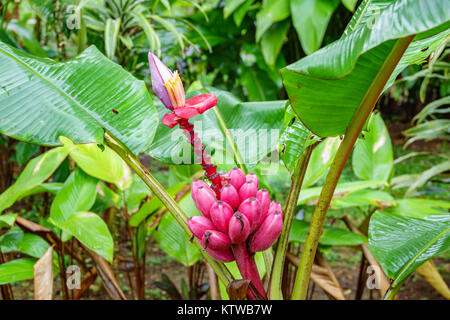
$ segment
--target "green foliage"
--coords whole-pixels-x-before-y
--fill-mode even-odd
[[[304,189],[314,184],[325,175],[333,160],[335,156],[337,150],[340,144],[340,138],[327,138],[316,146],[313,151],[311,155],[310,162],[307,169],[302,186]]]
[[[52,174],[65,158],[68,153],[68,149],[64,147],[61,147],[52,149],[33,159],[29,162],[19,176],[15,183],[0,195],[0,212],[9,207],[24,194],[36,187],[46,180]]]
[[[25,164],[29,160],[38,152],[39,152],[40,147],[37,145],[27,143],[23,142],[18,142],[16,146],[16,151],[15,158],[19,166],[21,166]]]
[[[290,2],[293,24],[298,34],[302,47],[306,54],[310,54],[316,51],[320,48],[331,16],[336,9],[339,3],[339,0],[291,0]]]
[[[71,141],[66,138],[61,138],[61,142],[70,149],[70,156],[77,164],[81,168],[87,173],[92,176],[107,182],[115,184],[120,190],[125,190],[130,187],[132,180],[130,169],[118,155],[108,147],[104,146],[99,146],[94,143],[90,144],[74,145]]]
[[[365,1],[358,9],[341,39],[301,60],[282,69],[283,82],[288,93],[293,108],[307,128],[316,134],[323,137],[344,134],[347,127],[355,112],[374,83],[379,73],[381,68],[388,58],[398,40],[409,35],[418,34],[417,38],[433,35],[432,31],[436,28],[446,24],[450,18],[446,9],[446,1],[426,1],[396,0],[386,5],[385,1]],[[410,56],[414,56],[415,60],[426,57],[430,52],[413,46],[414,51],[407,51],[394,72],[395,77],[408,63],[412,63]],[[446,30],[438,34],[444,36],[450,31]]]
[[[75,212],[66,220],[61,225],[62,229],[75,237],[84,245],[88,248],[96,252],[105,258],[107,261],[112,262],[113,258],[114,242],[106,224],[97,214],[90,212]]]
[[[14,282],[19,281],[31,279],[34,277],[33,269],[34,263],[35,265],[36,260],[31,258],[22,258],[0,264],[0,285]]]
[[[96,196],[96,189],[98,180],[88,175],[80,169],[78,167],[68,178],[61,189],[56,196],[52,204],[50,211],[50,215],[52,222],[59,226],[60,226],[70,218],[72,214],[81,211],[88,211],[94,203]]]
[[[46,59],[39,59],[0,42],[0,81],[3,85],[0,94],[0,112],[2,116],[0,123],[0,132],[26,142],[52,146],[59,145],[58,136],[66,136],[76,143],[85,143],[92,142],[103,143],[103,134],[105,129],[109,131],[134,153],[141,152],[150,144],[157,126],[157,112],[143,83],[103,56],[95,47],[91,47],[75,58],[65,63],[59,63]]]
[[[368,132],[363,133],[363,138],[358,140],[354,148],[352,158],[353,169],[357,177],[367,180],[378,180],[387,181],[390,177],[393,166],[393,153],[391,141],[388,130],[378,112],[371,117],[367,130]]]
[[[449,248],[450,244],[450,227],[449,229],[450,216],[448,213],[428,215],[420,219],[407,216],[403,216],[382,212],[376,212],[371,219],[369,229],[369,249],[382,266],[388,277],[394,280],[392,285],[395,286],[402,282],[409,274],[426,261],[443,252]]]
[[[190,240],[190,236],[183,230],[172,215],[166,214],[162,218],[157,230],[154,234],[155,239],[157,240],[162,250],[163,250],[186,266],[191,266],[199,260],[201,256],[200,252]],[[199,214],[194,204],[189,192],[179,203],[184,212],[189,216]]]
[[[279,150],[280,156],[287,169],[292,173],[295,167],[297,161],[301,155],[303,151],[312,141],[310,140],[311,134],[298,119],[295,115],[290,105],[286,109],[284,117],[284,122],[282,132],[279,141]]]
[[[4,215],[0,215],[0,229],[4,227],[11,227],[14,223],[17,216],[17,214],[2,214]]]
[[[362,244],[368,241],[364,236],[354,233],[350,231],[334,227],[325,226],[322,234],[319,240],[319,243],[325,245],[332,245],[330,246],[340,245],[353,246]],[[304,242],[306,238],[310,224],[307,222],[302,220],[294,219],[293,222],[292,227],[289,238],[289,241],[294,242]]]
[[[17,252],[39,259],[46,252],[50,245],[42,238],[36,235],[29,233],[25,233],[17,227],[13,227],[7,233],[0,237],[0,248],[2,253]]]
[[[207,87],[208,92],[214,93],[218,98],[218,105],[193,119],[193,123],[200,138],[208,153],[212,154],[213,162],[220,165],[224,164],[233,167],[235,162],[234,145],[249,170],[276,148],[282,125],[282,119],[286,101],[269,101],[257,103],[242,102],[233,95],[223,91]],[[193,164],[191,146],[178,128],[169,129],[161,124],[158,129],[155,139],[149,150],[149,155],[163,162],[178,164]],[[161,105],[158,110],[162,113],[166,112]],[[231,135],[226,135],[228,130]]]

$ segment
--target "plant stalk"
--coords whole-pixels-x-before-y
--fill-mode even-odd
[[[217,166],[211,163],[211,156],[205,152],[205,148],[202,143],[198,136],[194,131],[194,126],[186,119],[179,119],[178,123],[183,132],[192,146],[193,151],[195,156],[197,156],[201,163],[202,167],[205,172],[205,176],[211,181],[211,188],[215,192],[217,197],[220,198],[220,191],[222,187],[222,180],[220,175],[217,171]]]
[[[397,294],[403,283],[403,280],[401,284],[400,282],[397,286],[393,287],[391,286],[383,298],[383,300],[394,300]]]
[[[397,40],[389,55],[373,81],[361,103],[347,128],[345,136],[338,150],[328,173],[312,218],[311,223],[305,243],[302,252],[301,260],[299,265],[291,299],[296,300],[302,300],[306,299],[310,276],[320,236],[321,236],[326,214],[340,176],[347,160],[360,133],[364,125],[384,87],[399,61],[414,37],[413,35]]]
[[[268,295],[271,300],[282,300],[283,297],[281,285],[288,244],[289,236],[301,188],[314,145],[310,145],[304,149],[300,158],[297,162],[292,179],[292,184],[285,209],[282,233],[279,238],[278,242],[272,267],[272,271],[270,277]]]
[[[121,157],[134,171],[143,181],[168,210],[186,233],[191,234],[187,224],[187,217],[178,204],[161,185],[142,165],[137,158],[127,151],[125,147],[112,136],[109,132],[105,131],[104,137],[106,145],[107,145]],[[233,279],[233,277],[227,268],[221,263],[214,260],[203,250],[201,245],[198,241],[194,240],[194,244],[202,253],[206,261],[209,263],[216,273],[221,281],[227,286]]]
[[[238,268],[244,280],[245,279],[251,280],[251,282],[260,295],[264,298],[266,298],[266,295],[263,284],[258,271],[254,258],[255,254],[248,251],[246,242],[245,242],[231,246],[234,254]],[[255,300],[257,299],[249,289],[248,291],[248,295],[251,300]]]

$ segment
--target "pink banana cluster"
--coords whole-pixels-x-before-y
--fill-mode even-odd
[[[282,215],[282,208],[280,204],[270,200],[269,192],[265,189],[258,189],[259,183],[257,175],[252,173],[245,175],[241,169],[235,168],[222,176],[224,183],[218,200],[215,193],[205,182],[198,180],[193,182],[191,188],[191,194],[197,208],[203,216],[193,216],[188,221],[189,230],[200,240],[203,247],[210,256],[219,261],[228,262],[237,260],[235,247],[245,243],[249,254],[265,250],[272,246],[280,234],[283,226]]]

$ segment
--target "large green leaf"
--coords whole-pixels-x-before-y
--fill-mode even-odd
[[[256,16],[256,40],[259,41],[262,36],[273,23],[286,19],[290,14],[289,0],[264,0],[261,9]]]
[[[64,137],[59,140],[66,146],[70,147],[70,157],[87,173],[92,176],[107,182],[115,184],[120,190],[125,190],[131,185],[132,179],[131,173],[129,168],[124,161],[124,160],[108,147],[103,145],[101,148],[94,143],[92,144],[88,144],[74,145],[71,141]]]
[[[22,253],[30,256],[36,258],[40,258],[46,252],[50,245],[44,239],[37,235],[29,233],[25,233],[19,229],[14,228],[0,238],[0,248],[3,253],[16,252]]]
[[[382,67],[401,39],[410,35],[417,34],[415,40],[433,36],[439,30],[443,30],[433,39],[433,43],[439,42],[450,33],[450,29],[445,29],[449,24],[450,12],[447,0],[400,0],[388,1],[366,0],[359,7],[342,38],[287,67],[281,70],[283,81],[293,108],[307,128],[321,137],[344,134],[355,112],[368,92],[375,87],[379,92],[385,84],[378,76]],[[408,64],[417,62],[429,55],[434,46],[420,47],[413,42],[394,71],[393,77]],[[383,83],[374,82],[377,79]],[[390,65],[393,69],[396,65]]]
[[[359,190],[370,188],[377,188],[386,184],[382,181],[373,180],[375,181],[358,181],[346,182],[337,184],[331,205],[333,205],[333,200],[337,198],[342,197],[352,192],[355,192]],[[314,200],[318,198],[321,192],[323,186],[317,186],[319,187],[306,188],[301,191],[298,202],[299,204],[303,204],[309,201]]]
[[[353,151],[352,160],[352,167],[357,177],[367,180],[380,180],[387,181],[393,168],[393,150],[389,133],[379,113],[377,113],[371,117],[368,127],[368,132],[364,133],[364,137],[358,140]]]
[[[38,145],[31,144],[23,142],[18,142],[15,148],[16,149],[15,158],[19,166],[21,166],[25,164],[29,160],[39,152],[40,148]]]
[[[136,213],[137,214],[132,215],[129,222],[132,227],[137,227],[145,219],[151,214],[155,213],[163,207],[163,205],[160,199],[156,197],[152,197],[150,200],[143,204],[140,208]],[[167,191],[172,197],[184,187],[186,183],[183,183],[174,185],[167,189]]]
[[[435,176],[441,174],[450,170],[450,160],[446,161],[444,161],[419,174],[415,180],[409,187],[407,191],[405,193],[405,197],[411,197],[415,195],[418,188],[422,187],[425,183]]]
[[[395,286],[407,277],[414,270],[428,260],[450,248],[450,213],[431,215],[426,216],[421,219],[397,215],[385,212],[376,212],[371,219],[369,227],[369,248],[371,252],[379,262],[389,278],[394,280],[392,285]]]
[[[102,256],[110,262],[112,262],[114,245],[113,239],[104,220],[96,214],[89,212],[76,212],[70,216],[70,218],[60,225],[62,229],[75,237],[84,245]]]
[[[306,54],[310,54],[320,48],[331,16],[339,3],[339,0],[291,0],[290,2],[293,24],[296,30],[303,49]]]
[[[378,207],[390,207],[396,205],[396,202],[392,196],[388,193],[383,191],[378,190],[364,189],[360,189],[362,190],[351,191],[342,195],[340,195],[334,198],[333,199],[330,206],[331,209],[336,209],[352,207],[359,207],[372,205]]]
[[[276,87],[266,72],[260,69],[253,67],[242,68],[241,77],[241,83],[245,90],[249,101],[263,101],[272,100],[276,99]]]
[[[17,259],[0,265],[0,285],[18,281],[32,279],[34,275],[33,267],[37,259],[27,258],[20,258],[22,259]]]
[[[428,215],[436,214],[440,214],[440,213],[450,209],[450,202],[448,201],[425,199],[412,198],[410,199],[396,199],[396,206],[385,209],[384,211],[389,213],[399,215],[416,218],[422,218]]]
[[[283,123],[284,108],[286,101],[277,101],[242,103],[234,96],[226,92],[208,87],[208,91],[214,93],[218,99],[218,105],[202,114],[190,119],[208,153],[213,154],[213,162],[218,165],[225,164],[231,166],[235,166],[233,148],[223,130],[230,131],[230,137],[236,146],[243,161],[248,167],[253,167],[270,152],[276,148]],[[178,127],[170,129],[160,124],[155,139],[149,150],[149,155],[161,161],[176,164],[193,164],[191,146],[184,135]],[[223,128],[217,114],[223,118]],[[168,112],[161,106],[159,110],[163,113]]]
[[[21,241],[22,241],[24,234],[24,232],[18,227],[16,226],[11,228],[8,232],[0,236],[0,251],[5,252],[18,251],[18,246]]]
[[[98,180],[92,177],[79,168],[77,168],[69,177],[64,184],[64,185],[57,195],[52,203],[50,210],[50,215],[52,222],[59,226],[69,219],[72,214],[76,212],[90,210],[96,198],[96,189]]]
[[[2,214],[4,215],[0,215],[0,229],[4,227],[9,227],[13,226],[14,223],[17,216],[17,214]]]
[[[9,207],[25,193],[38,186],[44,181],[51,176],[51,175],[66,157],[68,153],[68,149],[65,147],[59,147],[48,151],[33,159],[28,163],[16,181],[16,182],[0,195],[0,212]]]
[[[173,215],[165,214],[161,220],[157,230],[154,234],[155,239],[157,240],[162,250],[175,258],[186,266],[190,266],[197,262],[201,258],[201,253],[190,240],[190,236],[184,231],[176,221]],[[181,208],[190,216],[198,214],[198,212],[194,204],[190,192],[179,203]]]
[[[113,19],[109,18],[106,20],[104,34],[105,47],[105,51],[108,58],[112,59],[114,58],[117,44],[120,26],[121,22],[120,18],[118,19]]]
[[[367,242],[367,239],[363,236],[344,229],[337,228],[335,227],[325,226],[322,234],[318,242],[324,245],[345,245],[350,246],[359,245]],[[307,236],[308,231],[310,224],[307,222],[302,220],[294,219],[292,225],[292,227],[289,238],[289,241],[298,242],[304,242]]]
[[[237,8],[243,4],[246,0],[226,0],[224,8],[224,17],[226,18],[234,12]]]
[[[50,146],[60,145],[58,136],[67,136],[76,143],[85,143],[92,142],[103,143],[103,135],[105,128],[135,154],[144,151],[152,141],[158,122],[158,116],[144,83],[137,80],[119,66],[107,59],[94,46],[90,47],[78,56],[64,63],[58,63],[48,59],[37,58],[0,42],[0,132],[23,141]]]
[[[332,137],[326,139],[316,146],[313,151],[306,171],[302,187],[306,188],[312,185],[325,175],[333,160],[341,141],[339,138],[330,138]]]
[[[274,66],[279,53],[281,49],[285,39],[287,33],[290,26],[290,20],[286,20],[281,22],[274,24],[263,36],[261,40],[261,50],[265,60],[269,66]]]

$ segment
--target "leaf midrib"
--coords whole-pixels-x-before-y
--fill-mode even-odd
[[[399,273],[395,278],[392,286],[396,285],[398,280],[408,269],[419,257],[419,256],[423,254],[423,252],[436,242],[447,233],[450,231],[450,227],[449,227],[434,238],[416,254],[412,257],[408,263],[401,269]]]

